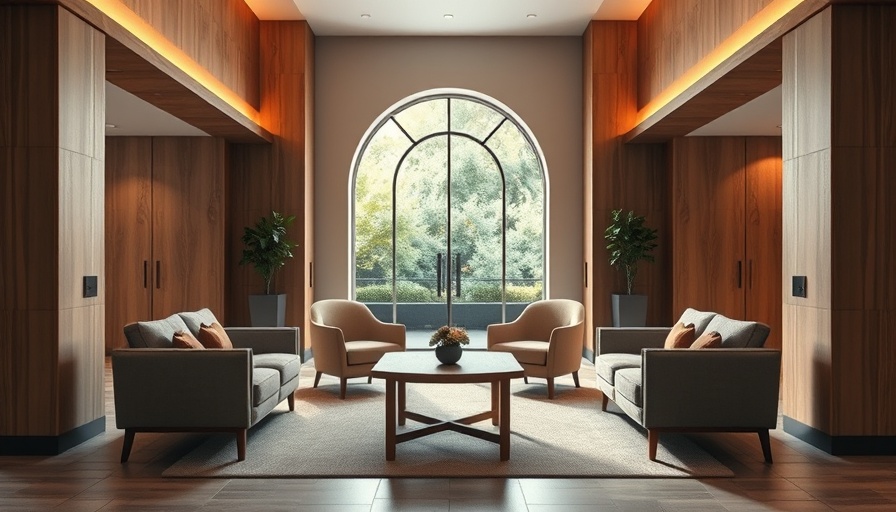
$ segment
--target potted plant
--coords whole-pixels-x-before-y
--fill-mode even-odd
[[[295,216],[285,216],[272,210],[270,218],[262,217],[254,227],[246,227],[241,240],[245,245],[239,265],[250,264],[261,276],[265,284],[265,295],[249,295],[251,326],[285,326],[286,294],[271,295],[271,282],[277,271],[285,264],[286,260],[293,257],[292,249],[298,245],[286,237],[287,227],[295,220]]]
[[[459,360],[462,355],[462,346],[469,343],[469,337],[465,329],[458,327],[451,327],[446,325],[439,328],[431,337],[429,344],[431,346],[436,346],[435,351],[436,357],[444,364],[454,364]]]
[[[620,209],[611,212],[611,221],[605,232],[610,264],[625,273],[627,288],[627,294],[612,294],[612,303],[613,323],[614,327],[627,326],[641,327],[646,325],[647,295],[633,295],[634,280],[637,273],[637,264],[642,260],[651,262],[655,259],[650,253],[656,246],[657,230],[645,227],[645,217],[635,215],[633,211],[625,213]]]

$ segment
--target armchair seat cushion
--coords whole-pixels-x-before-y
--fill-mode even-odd
[[[387,352],[400,352],[404,351],[404,347],[398,344],[378,341],[359,340],[355,341],[345,342],[347,361],[348,366],[355,365],[374,364],[379,361],[382,355]]]
[[[278,393],[280,388],[280,377],[278,371],[270,368],[253,368],[252,378],[253,406],[258,406]]]
[[[272,353],[267,354],[253,354],[253,364],[256,369],[263,368],[274,369],[280,374],[279,383],[281,386],[298,377],[301,366],[300,360],[294,354]]]
[[[611,385],[615,385],[615,375],[618,370],[629,368],[640,368],[642,359],[641,354],[613,353],[603,354],[595,360],[595,368],[597,375]]]
[[[615,375],[615,392],[634,404],[638,407],[642,407],[642,370],[639,366],[634,368],[624,368],[617,371]]]
[[[514,341],[499,343],[492,345],[488,350],[512,353],[520,364],[524,364],[545,366],[547,363],[547,356],[549,347],[549,343],[541,341],[524,340],[522,341]]]

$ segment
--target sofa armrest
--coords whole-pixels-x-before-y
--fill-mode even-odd
[[[664,327],[648,327],[644,328],[626,327],[597,327],[595,357],[607,353],[619,353],[640,354],[643,348],[663,348],[665,340],[671,328]]]
[[[763,428],[774,429],[777,423],[781,358],[781,352],[773,349],[720,349],[678,350],[645,349],[642,353],[643,426],[647,428],[715,428],[735,430],[740,429],[750,430]]]
[[[272,353],[298,354],[299,346],[298,335],[300,330],[296,327],[229,327],[225,329],[235,348],[251,348],[255,354]]]
[[[114,350],[111,355],[116,422],[117,428],[247,428],[251,426],[252,354],[250,349],[204,350],[139,348]]]

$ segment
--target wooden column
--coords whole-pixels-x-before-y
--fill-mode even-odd
[[[104,334],[104,260],[103,197],[105,36],[64,9],[51,5],[21,6],[0,6],[0,33],[5,35],[0,54],[0,209],[0,383],[0,454],[53,454],[61,452],[104,430],[103,342]],[[83,277],[97,276],[98,296],[84,298]]]
[[[896,24],[896,7],[889,5],[832,5],[784,38],[783,99],[784,169],[783,326],[783,409],[785,430],[835,454],[896,453],[896,370],[896,211],[891,200],[896,194],[896,81],[891,73],[896,60],[896,39],[889,33]],[[791,293],[791,276],[807,276],[807,297],[794,297]]]
[[[615,21],[592,21],[584,34],[585,76],[585,135],[591,139],[585,142],[584,197],[585,214],[584,255],[588,275],[583,295],[586,308],[586,353],[594,349],[594,327],[612,325],[610,295],[625,291],[625,277],[609,265],[604,232],[613,209],[634,210],[637,214],[647,216],[647,225],[659,230],[659,247],[654,251],[655,263],[640,263],[634,293],[648,294],[648,325],[669,325],[671,321],[670,300],[669,249],[671,245],[665,146],[660,144],[624,144],[623,135],[633,127],[637,109],[637,22]]]
[[[290,238],[300,244],[294,255],[277,275],[272,285],[272,293],[287,293],[286,325],[301,327],[301,336],[306,349],[311,348],[308,340],[309,310],[312,299],[313,215],[313,46],[314,36],[306,22],[275,21],[260,23],[260,97],[262,124],[274,134],[274,142],[269,145],[236,144],[232,146],[230,181],[228,188],[231,217],[229,233],[230,247],[226,268],[231,277],[226,295],[229,301],[228,318],[231,325],[249,325],[248,295],[264,293],[262,279],[250,268],[237,266],[243,247],[241,240],[244,227],[254,225],[261,216],[267,216],[274,210],[287,215],[296,215],[296,221],[288,231]]]

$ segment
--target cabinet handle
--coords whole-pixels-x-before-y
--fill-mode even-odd
[[[588,262],[584,262],[584,287],[588,289]]]
[[[148,261],[144,259],[143,264],[143,286],[145,290],[148,286]]]
[[[442,253],[437,253],[437,266],[436,270],[437,292],[437,297],[442,297]]]
[[[742,288],[742,262],[740,259],[737,263],[737,286],[739,289]]]
[[[160,287],[161,276],[160,265],[160,260],[156,260],[156,276],[155,274],[156,281],[156,288],[159,289]]]
[[[313,288],[314,273],[313,270],[313,262],[309,262],[309,288]]]
[[[461,256],[459,252],[456,255],[456,297],[461,297]]]

